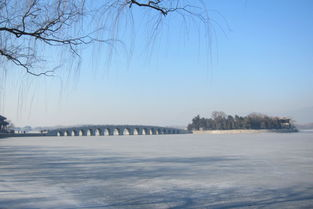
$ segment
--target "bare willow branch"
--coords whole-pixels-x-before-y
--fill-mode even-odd
[[[159,12],[162,16],[166,16],[170,13],[176,13],[185,18],[185,14],[198,18],[201,22],[205,23],[209,20],[200,13],[194,12],[195,6],[188,4],[181,4],[179,0],[156,0],[152,1],[140,0],[103,0],[103,3],[94,9],[104,13],[99,14],[89,7],[94,1],[82,0],[54,0],[50,1],[44,0],[0,0],[0,62],[10,62],[24,69],[28,73],[35,76],[53,76],[54,70],[43,70],[39,67],[34,71],[36,65],[45,63],[45,59],[41,58],[39,51],[42,47],[62,47],[67,49],[75,56],[80,57],[79,49],[84,45],[89,45],[93,43],[102,43],[109,47],[115,39],[119,26],[120,19],[124,10],[128,9],[130,12],[133,5]],[[101,18],[102,15],[112,19],[107,19],[100,25],[86,25],[87,20]],[[112,36],[107,36],[99,37],[95,34],[99,31],[107,31],[111,31]],[[156,23],[159,24],[160,20]]]

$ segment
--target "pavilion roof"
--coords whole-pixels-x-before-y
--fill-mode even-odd
[[[0,120],[6,120],[7,118],[1,115],[0,116]]]

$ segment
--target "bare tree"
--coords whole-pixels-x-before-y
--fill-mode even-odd
[[[195,18],[203,24],[208,24],[208,19],[203,5],[200,1],[194,1],[190,4],[187,0],[156,0],[152,1],[144,0],[105,0],[99,1],[77,0],[0,0],[0,61],[3,67],[5,63],[11,63],[23,69],[28,73],[34,76],[50,76],[54,75],[54,69],[45,65],[50,58],[42,56],[42,51],[46,48],[60,48],[68,50],[71,56],[79,58],[80,50],[85,46],[96,42],[108,47],[115,42],[115,31],[119,26],[118,22],[124,11],[131,13],[134,7],[140,8],[140,10],[149,10],[153,13],[158,14],[158,20],[161,20],[167,16],[174,13],[179,15],[183,18]],[[102,20],[95,25],[95,21],[102,18]],[[104,31],[109,33],[100,33]],[[158,25],[158,22],[153,23]]]

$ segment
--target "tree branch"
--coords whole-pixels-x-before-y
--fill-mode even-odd
[[[150,1],[147,3],[141,3],[135,0],[131,0],[128,2],[131,8],[132,4],[134,4],[141,7],[147,7],[158,11],[162,13],[162,15],[166,16],[171,10],[168,10],[170,9],[160,7],[159,5],[161,2],[161,0],[154,1]]]
[[[42,63],[46,60],[40,60],[36,52],[40,51],[35,47],[49,46],[66,47],[72,53],[79,57],[79,46],[83,45],[87,45],[94,42],[103,42],[109,44],[117,39],[118,27],[123,10],[134,5],[156,11],[162,14],[157,18],[161,19],[162,15],[165,16],[172,12],[175,12],[185,18],[185,16],[196,17],[201,21],[206,24],[208,20],[201,13],[197,13],[199,8],[195,8],[188,4],[181,6],[179,4],[179,0],[103,0],[104,4],[90,11],[85,4],[85,0],[56,0],[52,1],[30,0],[8,0],[0,1],[0,58],[3,57],[17,65],[25,69],[27,73],[37,76],[44,75],[50,75],[55,71],[48,71],[41,73],[34,73],[33,63]],[[84,27],[80,23],[86,23],[85,19],[100,19],[104,17],[104,22],[96,22],[96,26],[88,25]],[[104,41],[100,38],[96,38],[95,32],[109,34]],[[160,24],[158,20],[156,27]],[[106,9],[101,11],[101,7]],[[88,32],[83,30],[87,28]]]
[[[54,73],[54,70],[45,71],[45,72],[36,73],[31,71],[30,69],[31,65],[28,65],[24,63],[17,58],[13,56],[13,55],[9,53],[4,50],[0,49],[0,55],[5,57],[9,60],[11,61],[18,66],[20,66],[24,68],[28,74],[30,74],[34,76],[41,76],[43,75],[48,76],[52,76],[54,75],[50,73]]]

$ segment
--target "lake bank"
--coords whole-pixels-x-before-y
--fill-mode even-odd
[[[233,130],[206,130],[192,131],[193,134],[235,134],[252,133],[291,133],[298,132],[298,130],[296,129],[257,129],[259,130],[253,129],[235,129]]]
[[[261,133],[294,133],[299,131],[296,129],[263,129],[259,130],[251,129],[237,129],[235,130],[206,130],[192,131],[191,134],[242,134]],[[9,133],[0,133],[0,138],[25,137],[43,137],[48,136],[47,134],[35,133],[13,133],[15,134]]]
[[[16,137],[35,137],[46,136],[46,134],[36,133],[0,133],[0,138]]]

